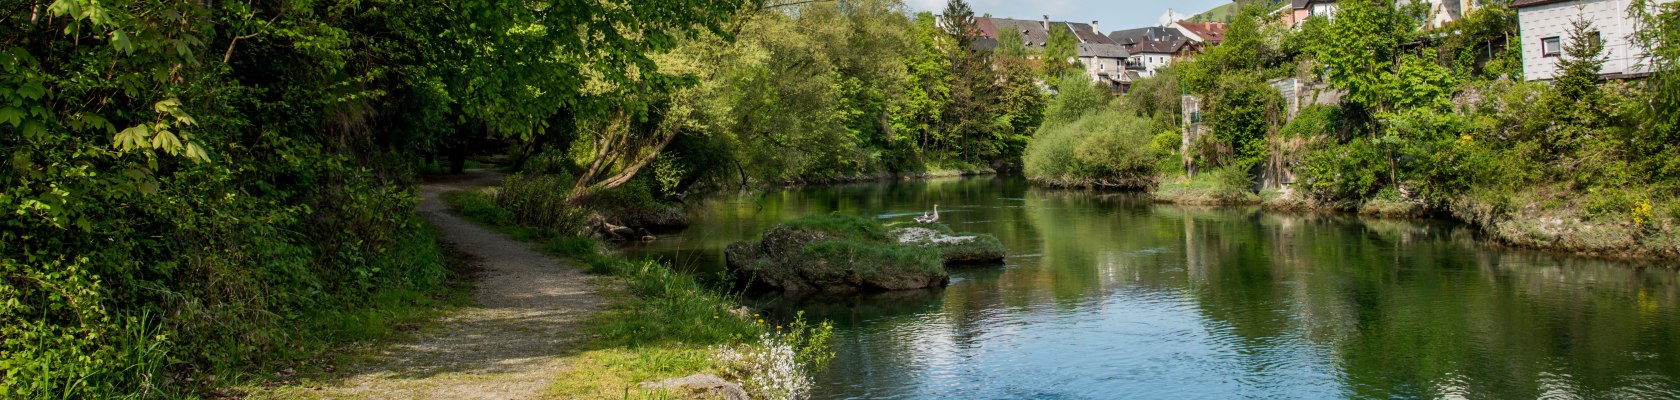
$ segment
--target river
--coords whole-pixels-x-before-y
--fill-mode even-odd
[[[754,238],[770,225],[800,216],[836,212],[904,221],[939,203],[942,221],[959,230],[996,234],[1012,253],[1004,265],[955,268],[949,287],[940,290],[826,298],[764,297],[755,302],[784,316],[795,310],[836,323],[835,361],[819,375],[815,398],[1101,399],[1106,398],[1680,398],[1680,278],[1665,264],[1601,260],[1486,245],[1470,227],[1446,221],[1376,219],[1340,214],[1289,214],[1237,207],[1202,207],[1153,204],[1141,195],[1040,189],[1013,178],[969,178],[805,188],[737,196],[715,196],[697,203],[691,228],[626,251],[633,255],[656,256],[711,277],[722,271],[721,249],[732,241]]]

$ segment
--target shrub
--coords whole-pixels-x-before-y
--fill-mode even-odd
[[[1071,123],[1108,106],[1113,97],[1107,91],[1096,86],[1082,74],[1072,74],[1063,78],[1058,86],[1059,93],[1050,101],[1046,108],[1044,121],[1040,129],[1054,127]]]
[[[1298,178],[1297,185],[1309,193],[1321,199],[1336,201],[1360,199],[1376,190],[1379,177],[1386,172],[1386,165],[1376,147],[1367,138],[1359,138],[1342,145],[1329,141],[1309,151],[1296,171]]]
[[[563,235],[580,235],[584,233],[584,215],[579,208],[569,203],[567,198],[573,183],[569,176],[545,174],[516,174],[505,179],[500,189],[496,194],[496,204],[523,225],[552,230]],[[472,217],[474,212],[464,207],[471,204],[463,204],[462,212]],[[505,222],[493,222],[500,224]]]
[[[1161,157],[1154,144],[1153,126],[1149,120],[1124,111],[1108,110],[1086,116],[1070,124],[1040,130],[1029,145],[1025,155],[1025,172],[1028,178],[1039,183],[1062,186],[1086,186],[1140,188],[1153,186],[1158,163]]]

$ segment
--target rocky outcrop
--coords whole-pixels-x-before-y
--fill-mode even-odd
[[[664,390],[683,399],[713,399],[736,400],[749,400],[750,396],[741,386],[711,374],[697,374],[684,377],[666,379],[655,382],[644,382],[640,384],[643,388]]]
[[[892,239],[878,222],[852,216],[821,216],[804,218],[767,230],[758,242],[736,242],[726,249],[726,259],[732,274],[750,288],[795,291],[846,292],[918,289],[941,286],[949,281],[940,255],[936,249],[902,244]]]
[[[953,233],[947,226],[935,224],[902,227],[891,229],[888,234],[900,244],[933,249],[939,251],[942,259],[947,265],[956,264],[991,263],[1002,262],[1006,255],[1006,250],[999,240],[991,235],[971,233]]]

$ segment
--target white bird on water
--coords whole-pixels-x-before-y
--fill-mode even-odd
[[[938,204],[933,204],[933,210],[931,214],[925,212],[922,216],[913,218],[916,222],[924,224],[930,224],[938,221],[939,218],[938,213]]]

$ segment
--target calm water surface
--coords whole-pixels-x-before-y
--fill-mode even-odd
[[[1680,279],[1666,265],[1606,261],[1484,246],[1470,228],[1443,222],[1371,219],[1345,215],[1269,213],[1251,209],[1156,205],[1134,195],[1033,189],[1020,180],[983,178],[824,187],[715,198],[697,205],[692,228],[627,252],[660,257],[701,272],[721,271],[721,249],[731,241],[753,238],[770,225],[801,216],[837,212],[904,221],[937,203],[951,227],[997,235],[1012,252],[1005,265],[956,269],[947,289],[827,298],[765,297],[761,305],[786,315],[797,309],[835,322],[837,359],[820,377],[816,398],[1094,399],[1099,398],[1606,398],[1680,398]]]

